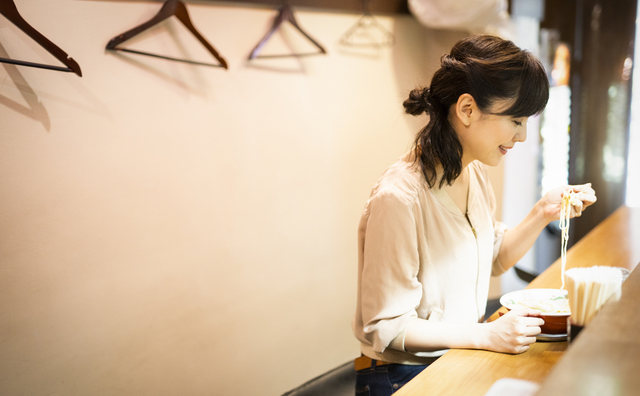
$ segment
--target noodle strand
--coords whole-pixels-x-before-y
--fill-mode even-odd
[[[565,286],[566,253],[569,235],[570,216],[572,203],[576,200],[575,194],[571,188],[563,194],[561,205],[561,210],[560,214],[559,227],[561,230],[561,279],[562,283],[561,290],[564,290]]]

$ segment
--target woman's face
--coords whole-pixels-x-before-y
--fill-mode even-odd
[[[508,108],[510,102],[503,101],[495,103],[486,113],[479,111],[474,100],[466,115],[468,119],[456,128],[463,151],[463,165],[465,166],[476,159],[489,166],[497,166],[505,155],[513,148],[516,143],[525,141],[527,132],[527,123],[528,117],[516,117],[491,114],[498,113]]]

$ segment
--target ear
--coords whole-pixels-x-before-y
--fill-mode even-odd
[[[470,125],[472,118],[478,112],[478,108],[474,98],[470,94],[466,93],[461,95],[455,105],[455,114],[462,124],[466,126]]]

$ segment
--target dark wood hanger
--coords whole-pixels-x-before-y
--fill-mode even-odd
[[[208,66],[228,68],[226,61],[219,54],[196,29],[191,21],[185,4],[179,0],[167,0],[163,5],[157,15],[147,22],[140,25],[111,39],[105,49],[122,51],[176,61]],[[161,55],[118,47],[122,43],[138,34],[163,21],[171,16],[175,16],[204,46],[214,57],[218,60],[219,64],[202,63],[189,60],[174,58]]]
[[[368,6],[369,0],[362,0],[363,14],[355,24],[340,37],[339,41],[342,46],[357,47],[385,47],[393,45],[394,41],[394,36],[379,23],[373,16]],[[369,36],[370,40],[366,41],[358,40],[358,36]],[[378,36],[376,40],[372,37],[374,34]]]
[[[81,77],[82,73],[80,67],[77,62],[70,57],[61,49],[25,21],[18,11],[13,0],[0,0],[0,13],[25,33],[51,54],[68,67],[57,66],[5,58],[0,58],[0,62],[18,65],[58,71],[72,72]]]
[[[275,18],[271,27],[267,33],[251,52],[249,59],[262,58],[289,57],[294,57],[310,55],[326,54],[325,49],[304,31],[298,24],[295,18],[294,14],[287,1],[283,1],[283,4]],[[285,21],[289,22],[304,36],[319,49],[319,52],[298,54],[294,53],[290,54],[276,55],[259,55],[260,52],[266,43]]]

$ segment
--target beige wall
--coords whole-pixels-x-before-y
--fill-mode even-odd
[[[427,31],[409,16],[379,18],[395,33],[397,44],[391,49],[356,54],[340,51],[336,41],[357,20],[357,15],[298,10],[298,22],[327,47],[330,55],[247,65],[244,60],[270,24],[274,10],[203,2],[189,3],[193,22],[231,65],[228,71],[133,55],[106,53],[103,48],[110,38],[153,17],[161,4],[154,2],[23,0],[16,2],[23,17],[80,63],[85,76],[1,64],[0,78],[0,394],[129,395],[277,395],[357,355],[358,347],[349,328],[355,301],[357,221],[370,189],[383,170],[409,147],[412,136],[424,120],[403,115],[401,104],[411,87],[428,81],[441,55],[462,34]],[[205,61],[212,59],[174,18],[130,43],[131,47]],[[52,63],[58,62],[6,20],[0,17],[0,56]],[[293,48],[306,46],[289,28],[284,33]],[[265,52],[281,45],[281,37],[275,37]]]

